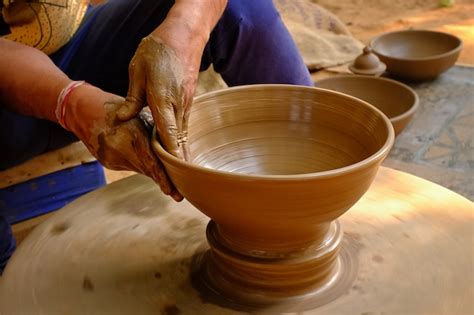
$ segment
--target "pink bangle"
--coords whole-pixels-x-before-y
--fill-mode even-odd
[[[65,113],[66,109],[67,101],[69,97],[72,93],[74,89],[82,85],[87,84],[87,82],[83,81],[72,81],[64,88],[62,90],[58,97],[57,104],[55,111],[55,114],[58,122],[64,129],[69,130],[66,125],[65,120]]]

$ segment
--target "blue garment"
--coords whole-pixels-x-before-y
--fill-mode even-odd
[[[12,255],[15,248],[16,243],[13,237],[11,229],[9,224],[4,217],[0,215],[0,277],[5,267],[8,260]]]
[[[71,201],[88,192],[106,184],[103,168],[98,162],[92,162],[73,167],[62,170],[5,188],[0,190],[0,212],[11,225],[61,208]]]
[[[47,120],[22,115],[14,113],[4,108],[0,105],[0,146],[2,149],[0,156],[0,171],[22,163],[36,156],[48,151],[59,148],[78,140],[73,134],[63,129],[59,125]]]
[[[230,86],[253,84],[274,83],[313,86],[312,79],[292,38],[274,5],[272,0],[230,0],[223,15],[212,32],[209,43],[206,47],[200,69],[207,69],[212,62],[216,71],[221,74],[225,82]]]

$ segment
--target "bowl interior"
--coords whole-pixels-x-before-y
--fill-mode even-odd
[[[191,162],[204,167],[227,172],[260,175],[288,175],[313,173],[337,169],[363,161],[381,149],[386,143],[390,133],[388,120],[376,109],[370,105],[352,97],[322,89],[281,85],[262,85],[229,89],[206,94],[195,100],[190,118],[188,142],[191,153]]]
[[[384,34],[374,40],[371,45],[374,50],[379,54],[395,58],[404,59],[423,59],[438,56],[453,51],[461,45],[461,41],[456,37],[446,33],[420,30],[421,31],[401,31]]]
[[[400,116],[409,111],[417,104],[417,95],[408,86],[393,80],[383,78],[364,76],[352,76],[337,76],[323,79],[317,82],[319,87],[337,91],[354,96],[363,100],[373,105],[382,111],[388,117],[392,119]]]

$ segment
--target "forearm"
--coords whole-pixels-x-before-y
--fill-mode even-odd
[[[190,33],[194,37],[189,40],[198,40],[207,43],[210,34],[223,13],[224,10],[227,4],[227,0],[198,0],[194,1],[184,0],[177,0],[176,2],[169,12],[164,22],[162,23],[161,28],[167,28],[168,25],[173,26],[177,23],[181,24],[183,28],[187,28],[189,35]]]
[[[47,55],[36,49],[20,44],[11,41],[0,39],[0,105],[6,107],[10,110],[21,114],[50,120],[56,122],[55,110],[57,99],[61,91],[71,80],[58,68],[54,64]]]

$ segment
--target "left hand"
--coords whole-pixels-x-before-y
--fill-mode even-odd
[[[117,111],[125,99],[113,94],[107,93],[93,86],[80,86],[72,93],[70,101],[67,105],[65,122],[67,126],[86,146],[89,150],[105,167],[115,170],[131,170],[151,177],[160,187],[163,192],[178,201],[183,199],[168,177],[161,162],[155,155],[152,150],[150,141],[151,137],[151,129],[145,120],[139,115],[125,122],[117,119]]]

